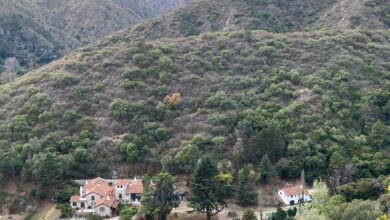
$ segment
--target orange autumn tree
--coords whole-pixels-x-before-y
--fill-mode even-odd
[[[182,99],[181,98],[181,94],[177,92],[166,96],[163,101],[164,103],[165,104],[171,107],[176,107],[180,104]]]

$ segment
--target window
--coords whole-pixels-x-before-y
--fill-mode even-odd
[[[93,196],[92,195],[91,200],[95,200],[95,197]]]
[[[99,211],[100,209],[100,212],[105,212],[105,208],[104,207],[100,207]]]
[[[77,203],[75,202],[73,202],[73,206],[77,206]]]
[[[122,194],[119,194],[119,199],[122,199]]]

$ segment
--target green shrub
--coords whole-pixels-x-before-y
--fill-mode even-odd
[[[154,135],[157,141],[159,142],[163,141],[168,140],[169,136],[169,135],[168,131],[164,128],[159,128],[154,131]]]
[[[383,186],[375,179],[361,179],[356,182],[352,182],[341,186],[338,189],[341,195],[345,197],[347,201],[351,201],[355,199],[376,199],[383,192],[384,186]]]
[[[147,112],[147,103],[144,101],[139,101],[131,103],[125,100],[117,99],[116,99],[110,104],[109,109],[109,116],[112,118],[117,120],[121,120],[126,119],[131,120],[133,116],[140,113]]]
[[[224,91],[219,91],[215,93],[215,95],[207,99],[205,103],[208,106],[214,108],[226,109],[232,107],[233,105],[233,101],[228,97]]]
[[[131,68],[127,68],[122,74],[125,79],[133,79],[140,78],[142,79],[145,75],[145,70],[141,69],[137,67],[133,67]]]
[[[109,113],[110,117],[111,117],[118,120],[127,119],[128,119],[132,116],[131,113],[131,104],[127,101],[119,99],[116,99],[110,104],[109,109]]]
[[[259,51],[260,55],[266,56],[269,57],[277,50],[274,47],[270,46],[261,46],[260,48],[259,46]]]
[[[162,51],[166,54],[173,54],[177,51],[177,47],[176,45],[171,43],[171,44],[166,45],[166,46],[161,48]]]
[[[133,60],[136,65],[143,68],[146,68],[152,65],[154,61],[154,58],[151,56],[149,56],[145,54],[136,54],[133,56]]]
[[[53,200],[59,203],[68,203],[72,194],[72,191],[69,189],[60,189],[62,190],[57,190],[54,194],[52,198],[52,200]]]
[[[68,86],[77,85],[75,84],[79,83],[80,79],[79,77],[69,73],[65,72],[66,73],[58,73],[52,77],[53,81],[53,86],[57,87],[58,88],[64,88]]]
[[[120,212],[120,220],[128,220],[132,219],[132,217],[136,215],[138,211],[137,212],[137,208],[133,207],[127,207],[123,208]]]
[[[170,57],[166,56],[163,56],[159,58],[158,62],[160,67],[166,70],[170,70],[172,68],[173,64],[174,64],[172,59]]]
[[[71,92],[71,95],[76,98],[82,98],[86,95],[85,94],[91,91],[91,88],[87,86],[77,86],[73,88]]]
[[[202,24],[203,23],[198,20],[199,16],[191,12],[185,12],[181,14],[180,25],[181,32],[184,36],[188,37],[186,36],[198,35],[200,31],[199,28]]]
[[[137,82],[132,81],[128,79],[125,79],[122,83],[123,88],[127,91],[129,92],[133,90],[137,85]]]
[[[94,87],[94,90],[97,91],[102,91],[104,87],[104,84],[101,82],[97,82]]]
[[[179,169],[185,172],[190,173],[194,168],[197,162],[201,156],[201,154],[197,146],[193,144],[184,144],[184,145],[180,151],[179,151],[175,157],[176,160],[179,165]]]
[[[63,119],[67,121],[74,121],[77,117],[77,112],[74,110],[67,110],[63,115]]]

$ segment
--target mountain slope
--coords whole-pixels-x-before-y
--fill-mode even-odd
[[[307,178],[311,179],[325,174],[328,168],[326,162],[334,149],[341,149],[349,145],[347,158],[355,157],[354,164],[363,176],[389,173],[388,169],[377,170],[366,163],[379,163],[376,158],[362,158],[361,150],[371,152],[375,149],[382,165],[388,168],[390,163],[386,147],[389,140],[379,143],[371,142],[373,129],[380,125],[389,130],[389,115],[390,31],[353,31],[338,32],[320,32],[285,34],[273,34],[259,31],[251,34],[240,32],[205,34],[195,38],[183,38],[136,43],[115,37],[105,39],[100,45],[84,48],[65,58],[27,74],[14,82],[0,87],[1,119],[0,140],[3,157],[10,152],[17,153],[21,159],[33,162],[35,157],[29,157],[28,152],[37,155],[47,152],[55,153],[56,157],[71,156],[78,167],[72,168],[72,172],[63,175],[67,178],[76,178],[106,172],[108,168],[136,174],[138,169],[153,171],[163,165],[175,172],[181,171],[180,159],[174,159],[185,145],[184,139],[194,144],[203,152],[219,159],[239,160],[235,163],[255,163],[260,155],[252,147],[262,145],[262,132],[269,130],[283,143],[264,150],[275,163],[282,158],[285,164],[294,161],[294,166],[285,167],[284,177],[296,177],[304,167],[307,172]],[[180,93],[181,102],[176,102],[169,94]],[[20,146],[25,146],[36,146],[30,151],[20,151]],[[319,158],[313,165],[306,164],[310,157]],[[21,166],[17,173],[32,171],[27,167]],[[365,137],[366,142],[354,142],[358,137]],[[130,168],[122,165],[127,163],[135,164]],[[2,175],[9,175],[9,170],[5,169]],[[82,158],[77,155],[81,152],[85,152]]]
[[[13,180],[19,183],[24,181],[33,183],[35,196],[50,194],[50,188],[71,179],[99,176],[110,178],[115,175],[119,177],[150,174],[163,170],[175,174],[190,175],[200,156],[209,155],[225,172],[235,174],[245,164],[252,164],[258,174],[260,158],[267,158],[271,161],[276,179],[297,179],[303,169],[308,184],[317,178],[334,181],[334,193],[342,184],[349,199],[375,199],[383,190],[379,180],[390,174],[390,32],[388,28],[387,1],[377,0],[349,5],[354,0],[334,1],[289,1],[286,7],[278,1],[212,1],[195,2],[167,15],[101,39],[94,44],[78,49],[67,56],[26,74],[11,83],[0,86],[0,184]],[[0,203],[18,203],[9,199],[16,195],[4,196],[0,186]],[[361,179],[365,192],[359,193],[354,187]]]
[[[363,27],[373,29],[382,29],[390,27],[390,2],[381,0],[362,1],[358,0],[345,0],[336,2],[333,6],[322,12],[319,18],[314,25],[318,28],[352,28]]]
[[[187,1],[180,0],[158,1],[152,3],[142,0],[133,1],[117,0],[85,0],[79,1],[73,0],[69,1],[51,0],[5,0],[0,2],[0,75],[3,71],[3,80],[0,80],[5,82],[10,81],[18,75],[24,74],[25,70],[32,69],[58,58],[70,51],[83,45],[93,42],[99,38],[135,24],[140,21],[163,13],[173,7],[177,7]],[[160,3],[161,7],[157,8],[156,2]]]
[[[363,28],[376,29],[389,28],[389,20],[388,16],[390,8],[388,1],[380,0],[365,1],[355,0],[291,0],[293,1],[263,0],[256,1],[248,0],[235,0],[213,1],[199,0],[185,6],[176,12],[154,20],[153,22],[145,22],[123,34],[132,36],[145,37],[152,39],[158,39],[162,37],[173,38],[187,36],[192,36],[207,32],[240,30],[249,29],[283,33],[297,31],[306,31],[326,29]]]
[[[46,16],[44,11],[32,2],[28,1],[15,1],[5,0],[0,2],[0,44],[0,61],[4,60],[8,57],[17,56],[20,63],[24,66],[28,65],[29,62],[36,63],[46,63],[55,58],[57,54],[61,53],[61,50],[68,50],[76,47],[80,45],[78,41],[60,29],[54,27],[50,19]],[[28,56],[32,54],[36,56],[32,58]],[[62,42],[68,42],[65,44]]]
[[[69,1],[53,0],[39,0],[38,5],[51,14],[49,15],[57,27],[62,29],[82,42],[87,43],[92,42],[97,39],[136,23],[144,19],[151,17],[152,13],[151,9],[137,1],[132,1],[132,5],[119,4],[120,0],[116,2],[104,0],[85,0],[81,1],[73,0]]]
[[[189,0],[154,1],[146,0],[129,1],[125,0],[100,0],[96,1],[86,0],[81,1],[39,0],[32,1],[20,0],[15,1],[5,0],[0,3],[0,20],[3,24],[0,30],[0,71],[5,71],[6,81],[13,78],[18,74],[22,74],[25,69],[30,69],[57,58],[76,47],[96,40],[101,37],[130,26],[144,19],[153,17],[189,2]],[[390,3],[384,0],[359,1],[355,0],[323,0],[319,1],[295,0],[286,2],[262,0],[258,1],[244,0],[233,1],[229,0],[219,1],[213,1],[197,0],[172,13],[156,20],[138,25],[137,28],[123,32],[123,36],[140,37],[145,37],[149,39],[158,39],[163,37],[172,38],[196,35],[207,32],[252,29],[260,29],[275,32],[306,31],[322,29],[359,28],[365,28],[376,29],[389,27],[389,17]],[[21,66],[17,65],[13,57],[16,57]],[[16,17],[21,17],[18,24]],[[8,57],[13,58],[5,62]]]

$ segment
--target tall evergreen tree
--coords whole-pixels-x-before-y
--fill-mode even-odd
[[[345,165],[345,160],[343,156],[339,151],[334,151],[336,152],[333,152],[330,158],[330,160],[329,167],[331,172],[336,173],[340,172]]]
[[[260,163],[260,179],[263,183],[267,182],[269,177],[272,175],[273,171],[273,167],[271,162],[268,156],[268,154],[265,154],[262,158],[261,162]]]
[[[159,220],[166,220],[168,215],[172,209],[178,206],[179,202],[179,197],[174,193],[174,189],[172,176],[168,173],[162,172],[150,179],[146,179],[145,183],[146,187],[145,193],[142,199],[142,203],[146,210],[148,214],[157,215]]]
[[[230,196],[231,192],[231,185],[229,181],[223,181],[223,178],[218,178],[219,173],[216,165],[209,157],[204,157],[198,162],[193,179],[191,185],[193,196],[190,200],[190,207],[194,208],[195,211],[206,213],[207,220],[210,220],[212,216],[216,215],[220,212],[227,206],[226,199]]]
[[[246,206],[253,205],[257,204],[257,200],[258,194],[256,191],[255,186],[256,179],[255,174],[251,165],[245,165],[240,169],[239,174],[239,185],[238,194],[239,204],[242,206]]]
[[[32,173],[34,178],[39,184],[39,186],[43,188],[49,186],[54,185],[59,182],[60,182],[62,178],[61,176],[60,163],[58,159],[58,156],[54,153],[49,152],[45,153],[41,152],[43,153],[36,154],[32,159]]]

